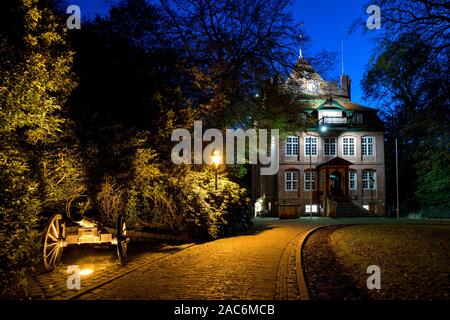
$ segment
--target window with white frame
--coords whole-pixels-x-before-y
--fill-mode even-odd
[[[304,174],[304,190],[307,191],[314,190],[315,188],[315,172],[311,171],[305,171]]]
[[[286,156],[297,156],[298,154],[298,141],[299,141],[297,136],[288,136],[286,140],[285,148],[286,154]]]
[[[336,138],[324,138],[324,156],[336,156]]]
[[[297,191],[298,189],[298,172],[296,171],[286,171],[285,174],[285,191]]]
[[[311,208],[313,213],[317,213],[318,211],[317,212],[318,208],[318,205],[316,204],[312,204],[314,205],[305,205],[305,213],[311,213]]]
[[[352,170],[350,171],[349,172],[349,190],[356,190],[357,188],[357,172],[353,170]]]
[[[343,140],[343,147],[342,151],[344,156],[354,156],[355,154],[355,141],[354,137],[344,137]]]
[[[376,171],[374,170],[364,170],[362,173],[362,177],[363,189],[368,190],[372,189],[376,189]]]
[[[374,155],[374,144],[375,140],[374,137],[370,136],[364,136],[366,137],[362,137],[362,155],[365,156],[369,156]]]
[[[311,156],[309,155],[316,156],[318,155],[318,138],[316,137],[306,137],[305,140],[305,156]]]

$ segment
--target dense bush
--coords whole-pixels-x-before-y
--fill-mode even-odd
[[[56,204],[76,183],[68,181],[79,173],[77,168],[70,169],[78,160],[66,162],[71,157],[65,148],[61,149],[60,140],[64,134],[67,122],[62,113],[64,104],[75,85],[71,70],[73,54],[68,48],[64,36],[63,25],[50,9],[44,7],[41,0],[13,0],[0,3],[0,76],[0,254],[0,294],[2,298],[23,297],[24,269],[38,258],[38,226],[43,208],[49,203]]]
[[[251,222],[251,210],[250,201],[246,196],[246,191],[237,184],[231,181],[223,175],[219,175],[217,191],[215,190],[214,173],[208,170],[200,171],[193,171],[188,170],[170,178],[169,183],[170,193],[172,196],[177,209],[176,214],[180,217],[182,222],[180,228],[192,236],[198,238],[216,238],[221,236],[228,235],[234,232],[249,229]],[[165,217],[161,216],[163,222]]]
[[[125,210],[128,224],[135,229],[151,226],[154,224],[153,218],[159,214],[165,214],[172,216],[174,206],[170,198],[167,193],[166,183],[167,175],[162,172],[156,162],[156,153],[151,149],[138,148],[135,155],[132,166],[133,172],[132,178],[128,184],[125,197],[126,201]],[[166,226],[171,225],[168,218]]]
[[[193,238],[214,238],[250,228],[251,222],[251,210],[250,201],[247,197],[246,190],[230,180],[223,174],[219,175],[217,191],[215,190],[214,173],[209,170],[195,171],[188,167],[182,168],[167,167],[163,169],[155,164],[156,154],[150,150],[138,149],[134,163],[135,176],[127,190],[127,198],[126,211],[128,223],[135,227],[153,226],[179,234],[185,234]]]
[[[441,205],[443,206],[429,207],[416,212],[410,213],[407,218],[414,219],[450,219],[450,207],[447,205]]]
[[[36,260],[37,254],[36,239],[37,235],[34,229],[37,224],[37,211],[39,207],[39,202],[36,196],[37,184],[30,179],[30,171],[28,165],[21,155],[6,149],[0,150],[0,185],[2,186],[0,200],[0,297],[5,298],[9,298],[20,297],[24,295],[23,286],[25,284],[24,269]]]

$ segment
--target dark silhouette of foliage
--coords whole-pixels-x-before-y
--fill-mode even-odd
[[[439,0],[429,1],[414,0],[410,1],[396,0],[380,1],[382,13],[382,26],[386,31],[378,41],[378,48],[367,68],[362,84],[367,97],[381,105],[387,130],[386,135],[386,154],[387,200],[391,205],[395,203],[395,161],[394,138],[398,139],[400,152],[399,175],[401,210],[405,214],[421,209],[441,207],[448,212],[450,204],[447,191],[450,187],[450,178],[443,172],[449,172],[450,155],[449,150],[449,118],[450,92],[448,35],[450,19],[448,3]]]

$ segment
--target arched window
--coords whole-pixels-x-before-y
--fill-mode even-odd
[[[307,156],[311,156],[309,155],[316,156],[318,155],[318,139],[317,137],[309,136],[307,137],[305,137],[305,144],[304,142],[305,151],[304,155]]]
[[[297,156],[298,154],[298,137],[296,136],[288,136],[286,139],[285,150],[286,156]]]
[[[336,156],[336,149],[337,151],[336,144],[336,138],[332,137],[327,137],[329,138],[324,138],[324,144],[323,142],[324,152],[324,156]]]
[[[377,188],[376,177],[376,171],[374,170],[364,170],[362,173],[362,177],[363,189],[366,190],[373,190]]]
[[[343,156],[354,156],[355,154],[355,138],[353,137],[343,137],[343,141],[342,152]]]
[[[370,156],[374,155],[375,138],[371,136],[366,136],[362,137],[362,155],[365,156]]]

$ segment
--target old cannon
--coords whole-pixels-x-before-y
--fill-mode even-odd
[[[88,196],[78,196],[67,202],[65,214],[58,213],[51,215],[46,224],[42,238],[42,259],[44,268],[49,271],[53,270],[60,260],[64,248],[70,245],[91,244],[110,244],[116,246],[117,255],[120,265],[125,266],[127,261],[127,248],[128,242],[126,225],[124,215],[118,214],[115,224],[115,228],[110,228],[103,226],[103,224],[94,218],[87,217],[87,214],[90,202]],[[68,218],[76,228],[71,228],[71,232],[67,233],[66,223]]]

